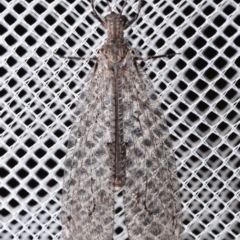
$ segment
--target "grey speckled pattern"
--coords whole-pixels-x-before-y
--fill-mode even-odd
[[[148,240],[179,240],[181,229],[181,208],[179,196],[179,189],[174,158],[170,136],[157,95],[154,91],[152,84],[133,59],[132,50],[128,48],[127,53],[118,68],[118,82],[120,89],[121,114],[120,119],[123,130],[122,146],[123,152],[122,170],[125,177],[125,184],[122,189],[124,198],[124,209],[129,239]],[[113,184],[114,178],[114,144],[115,140],[114,131],[115,127],[114,102],[114,74],[107,66],[107,60],[104,55],[100,53],[96,65],[85,82],[86,86],[80,96],[78,105],[76,109],[76,122],[73,124],[69,141],[69,148],[65,162],[64,193],[62,210],[63,240],[88,240],[98,239],[102,240],[113,239],[114,211],[114,188]]]

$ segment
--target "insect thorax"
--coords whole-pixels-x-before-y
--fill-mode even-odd
[[[129,47],[126,41],[122,38],[123,39],[114,39],[116,40],[107,39],[106,43],[103,46],[101,50],[101,52],[109,61],[110,62],[114,63],[121,62],[124,58],[129,50]]]

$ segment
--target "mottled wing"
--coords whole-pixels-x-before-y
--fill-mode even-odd
[[[179,195],[179,187],[176,170],[176,165],[171,140],[166,122],[157,95],[154,91],[151,81],[147,78],[145,74],[130,57],[127,61],[127,71],[122,72],[121,83],[123,87],[122,92],[122,101],[124,104],[123,118],[124,140],[126,144],[126,181],[123,189],[124,195],[126,224],[128,229],[129,239],[148,240],[179,240],[181,229],[181,205]]]
[[[91,240],[95,239],[108,240],[112,240],[114,219],[114,196],[113,185],[111,184],[112,178],[111,166],[113,165],[114,158],[114,154],[108,147],[110,141],[113,134],[111,129],[113,129],[110,123],[112,122],[112,89],[111,78],[106,74],[103,63],[99,62],[92,71],[85,82],[86,88],[81,94],[75,113],[76,119],[72,126],[68,146],[68,150],[65,162],[65,169],[63,186],[62,219],[63,233],[62,240]]]

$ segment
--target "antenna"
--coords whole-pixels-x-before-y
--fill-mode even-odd
[[[107,4],[110,12],[112,12],[112,9],[108,0],[107,0]]]
[[[125,0],[120,14],[122,15],[124,9],[127,4],[127,2]]]

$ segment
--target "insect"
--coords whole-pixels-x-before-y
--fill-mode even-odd
[[[173,151],[168,128],[157,96],[149,79],[138,65],[136,60],[144,60],[163,57],[168,57],[175,54],[160,55],[144,58],[135,56],[127,41],[123,37],[123,33],[139,16],[142,1],[139,0],[138,12],[135,17],[129,20],[122,13],[125,3],[120,14],[113,12],[108,1],[110,13],[103,20],[97,13],[92,0],[91,2],[94,15],[108,32],[107,40],[100,50],[98,56],[93,58],[95,65],[85,81],[85,87],[81,92],[75,112],[76,119],[72,126],[68,146],[68,150],[65,161],[65,170],[63,186],[62,214],[63,240],[91,240],[95,239],[106,240],[113,239],[114,223],[114,197],[116,192],[122,192],[124,200],[125,223],[128,233],[128,239],[153,240],[179,240],[181,231],[181,207],[179,195],[179,188]],[[63,57],[69,59],[81,60],[85,58],[75,57]]]

